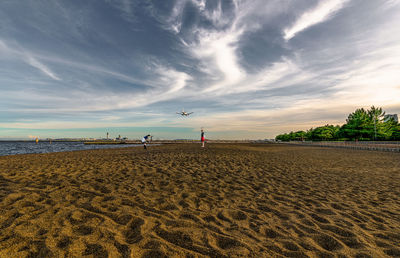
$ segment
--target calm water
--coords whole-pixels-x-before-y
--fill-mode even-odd
[[[36,153],[40,153],[61,152],[66,151],[85,150],[96,149],[119,148],[137,146],[143,146],[136,144],[129,144],[107,145],[84,145],[83,142],[52,142],[51,144],[48,142],[40,142],[37,144],[34,142],[0,142],[0,156],[20,154]]]

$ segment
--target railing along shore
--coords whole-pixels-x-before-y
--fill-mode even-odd
[[[289,144],[307,146],[326,147],[343,148],[361,150],[385,151],[390,152],[400,152],[400,141],[365,141],[351,142],[347,142],[343,141],[343,142],[320,141],[316,142],[317,141],[291,141],[289,142],[278,142],[276,143]]]

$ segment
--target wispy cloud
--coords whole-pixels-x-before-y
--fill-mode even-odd
[[[99,120],[106,121],[116,121],[121,119],[121,117],[117,116],[106,116],[102,118]]]
[[[289,40],[292,38],[298,33],[308,28],[317,24],[325,21],[332,17],[337,11],[344,7],[349,0],[323,0],[314,8],[308,11],[301,15],[299,19],[297,19],[293,25],[289,27],[284,30],[284,36],[285,40]]]
[[[0,50],[3,51],[7,49],[7,47],[5,43],[1,40],[0,41]]]
[[[190,46],[192,54],[204,63],[202,65],[208,69],[208,73],[216,75],[217,70],[220,74],[218,82],[211,85],[205,89],[205,92],[220,90],[233,85],[241,80],[244,75],[244,71],[238,63],[238,59],[236,51],[237,49],[237,42],[242,31],[234,31],[219,33],[212,33],[205,31],[200,31],[199,34],[200,41]]]
[[[35,58],[31,56],[28,56],[26,60],[27,63],[32,66],[38,69],[46,75],[51,78],[55,80],[61,80],[55,73],[50,70],[47,66],[40,62]]]
[[[0,51],[2,51],[11,58],[14,57],[14,59],[20,60],[42,72],[44,74],[53,79],[58,81],[61,80],[50,68],[41,62],[26,50],[19,46],[10,46],[0,39]]]
[[[131,21],[136,21],[136,18],[134,13],[134,9],[136,4],[134,1],[126,0],[106,0],[107,4],[108,3],[115,8],[121,11],[121,17],[127,21],[133,22]]]
[[[175,4],[170,15],[167,20],[169,25],[169,28],[176,34],[180,32],[182,24],[183,12],[185,6],[187,2],[186,0],[177,0]]]

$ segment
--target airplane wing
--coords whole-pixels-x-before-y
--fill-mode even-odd
[[[189,115],[195,112],[189,112],[191,113],[186,113]]]
[[[181,112],[176,112],[176,114],[181,114]]]

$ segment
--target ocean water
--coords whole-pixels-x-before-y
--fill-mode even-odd
[[[87,150],[96,149],[119,148],[137,146],[143,146],[136,144],[128,144],[106,145],[86,145],[82,142],[52,142],[51,144],[48,142],[40,142],[37,144],[34,142],[2,141],[4,142],[0,142],[0,156],[20,154],[39,153],[62,152],[66,151]]]

